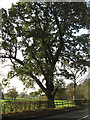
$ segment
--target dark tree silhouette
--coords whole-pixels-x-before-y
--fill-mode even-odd
[[[54,83],[58,78],[59,74],[63,72],[61,66],[62,66],[66,63],[74,65],[77,64],[78,68],[82,66],[87,65],[87,60],[89,56],[88,51],[88,35],[84,35],[76,36],[75,33],[77,33],[81,28],[85,28],[88,24],[88,18],[87,20],[88,13],[88,9],[86,5],[86,3],[76,3],[54,2],[56,3],[50,2],[41,3],[35,2],[36,3],[25,2],[21,2],[14,5],[7,12],[4,8],[2,14],[3,21],[2,26],[2,40],[3,38],[1,45],[2,52],[3,52],[0,57],[5,59],[10,59],[13,66],[11,72],[10,72],[8,77],[12,77],[16,75],[20,77],[24,84],[28,87],[36,82],[46,95],[48,99],[49,103],[49,107],[55,107],[54,102],[54,97],[59,87],[55,88]],[[21,58],[19,54],[19,52],[21,54]]]

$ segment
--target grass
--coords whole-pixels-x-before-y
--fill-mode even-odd
[[[56,108],[67,107],[75,107],[75,104],[70,101],[66,100],[55,100],[55,102]]]

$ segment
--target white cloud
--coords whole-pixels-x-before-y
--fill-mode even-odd
[[[10,8],[12,6],[12,2],[14,4],[20,0],[0,0],[0,8]]]

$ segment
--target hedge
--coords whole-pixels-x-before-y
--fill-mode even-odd
[[[22,101],[16,100],[12,100],[14,101],[6,101],[6,102],[2,104],[2,113],[7,113],[20,112],[32,110],[35,109],[33,110],[38,109],[47,108],[48,106],[48,101],[24,101],[20,100]]]

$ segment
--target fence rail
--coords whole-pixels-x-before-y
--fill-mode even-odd
[[[20,100],[22,101],[16,100],[12,101],[6,101],[2,106],[2,113],[11,113],[20,112],[32,110],[39,109],[48,108],[48,101],[24,101]],[[60,107],[71,107],[75,106],[74,102],[72,101],[64,100],[58,101],[60,100],[55,100],[55,106],[59,108]]]
[[[55,106],[58,107],[71,107],[75,106],[74,102],[70,101],[63,101],[59,102],[55,102]]]

